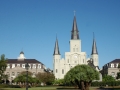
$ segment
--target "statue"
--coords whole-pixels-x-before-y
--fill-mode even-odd
[[[89,66],[90,66],[95,69],[96,69],[96,67],[93,62],[93,59],[91,57],[90,60],[87,61]]]

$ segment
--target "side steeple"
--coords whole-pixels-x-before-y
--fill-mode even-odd
[[[94,35],[94,32],[93,35],[93,40],[92,51],[91,55],[96,54],[98,54],[96,43]]]
[[[79,32],[77,27],[76,16],[74,15],[73,25],[71,33],[71,38],[72,40],[76,40],[79,39]]]
[[[60,55],[59,47],[58,42],[58,40],[56,36],[55,48],[54,46],[54,51],[53,55]]]

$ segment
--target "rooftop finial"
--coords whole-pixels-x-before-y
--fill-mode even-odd
[[[74,9],[74,17],[76,12]]]

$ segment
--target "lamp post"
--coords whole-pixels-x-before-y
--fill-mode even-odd
[[[27,63],[25,64],[26,72],[26,90],[28,90],[28,74],[29,64]]]

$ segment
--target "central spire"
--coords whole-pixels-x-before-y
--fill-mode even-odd
[[[74,12],[74,14],[73,27],[72,28],[71,35],[71,39],[75,40],[79,39],[79,35],[78,31],[79,33],[77,26],[76,17]]]

